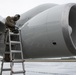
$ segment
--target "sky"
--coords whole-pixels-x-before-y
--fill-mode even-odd
[[[49,3],[61,4],[72,3],[76,3],[76,0],[0,0],[0,16],[2,16],[4,18],[9,15],[10,16],[12,16],[16,14],[21,14],[37,6],[42,4]]]

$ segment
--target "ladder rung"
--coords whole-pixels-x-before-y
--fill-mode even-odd
[[[2,71],[10,71],[12,69],[10,68],[5,68],[7,69],[2,69]]]
[[[23,62],[21,63],[25,62],[25,60],[21,60],[17,59],[16,60],[12,60],[12,62],[19,63],[20,63]]]
[[[19,33],[14,33],[10,32],[9,34],[15,35],[19,35]]]
[[[24,71],[20,71],[14,72],[12,71],[13,74],[24,73],[26,72]]]
[[[22,43],[19,41],[9,41],[12,43]]]
[[[12,35],[18,35],[20,34],[16,34],[10,33]]]
[[[21,53],[23,51],[11,50],[12,53]]]

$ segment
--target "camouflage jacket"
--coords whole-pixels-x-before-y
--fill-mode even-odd
[[[12,19],[14,18],[9,16],[5,18],[7,19],[6,20],[5,23],[6,27],[11,28],[15,27],[16,22]]]

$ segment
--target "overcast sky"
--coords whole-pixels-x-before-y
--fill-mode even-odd
[[[31,9],[36,6],[41,5],[39,4],[52,3],[59,4],[72,3],[76,3],[76,0],[0,0],[0,16],[5,17],[9,15],[11,16],[17,14],[15,13],[19,14],[17,13],[21,14]]]

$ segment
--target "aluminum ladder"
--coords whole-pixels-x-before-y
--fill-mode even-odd
[[[25,75],[25,71],[24,62],[22,49],[21,36],[21,32],[19,29],[19,33],[14,33],[10,32],[10,31],[8,28],[6,35],[6,46],[5,51],[2,62],[1,69],[1,75],[2,75],[2,72],[5,71],[10,71],[10,75],[16,74],[20,74],[20,73],[24,75]],[[4,59],[5,58],[5,54],[9,54],[10,58],[10,68],[5,68],[4,70],[3,66],[5,62]],[[13,71],[13,68],[15,63],[21,63],[22,65],[22,71]],[[18,58],[18,56],[19,56],[19,57]]]

